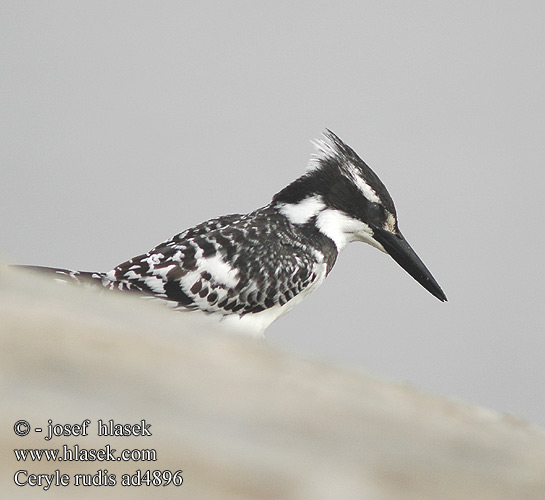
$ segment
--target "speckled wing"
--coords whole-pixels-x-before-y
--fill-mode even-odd
[[[211,313],[236,314],[256,313],[275,306],[285,304],[308,287],[328,271],[329,266],[325,264],[324,259],[309,251],[309,246],[293,233],[283,217],[271,218],[271,214],[262,209],[247,215],[232,215],[211,220],[180,233],[146,254],[136,257],[118,266],[107,275],[116,288],[128,285],[154,297],[165,300],[174,307],[189,310],[199,310]]]

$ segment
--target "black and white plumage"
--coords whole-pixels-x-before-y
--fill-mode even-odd
[[[248,214],[223,216],[204,222],[173,237],[144,254],[123,263],[106,273],[93,273],[29,266],[25,267],[55,274],[56,278],[71,282],[96,284],[105,289],[137,292],[145,296],[160,299],[178,310],[199,312],[217,319],[223,326],[260,337],[267,327],[320,285],[331,270],[341,249],[351,241],[363,241],[389,254],[433,295],[443,301],[447,299],[435,280],[399,232],[394,204],[387,190],[375,173],[362,161],[354,151],[329,130],[324,138],[315,142],[318,151],[311,160],[307,172],[275,195],[269,204]]]

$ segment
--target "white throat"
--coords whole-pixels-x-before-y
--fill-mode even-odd
[[[333,241],[339,251],[349,243],[356,241],[361,241],[369,244],[384,252],[382,245],[373,239],[373,231],[368,225],[361,221],[350,217],[337,209],[327,208],[319,213],[316,220],[316,225],[319,230]]]
[[[279,211],[283,215],[293,224],[300,225],[305,224],[315,217],[317,229],[332,240],[339,251],[349,243],[355,241],[362,241],[371,245],[382,251],[385,251],[383,247],[373,239],[373,231],[368,225],[357,219],[350,217],[339,210],[332,208],[327,208],[321,196],[315,195],[306,198],[297,203],[284,203],[279,206]]]

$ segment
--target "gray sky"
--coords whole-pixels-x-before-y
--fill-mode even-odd
[[[545,424],[544,232],[542,228],[545,144],[545,68],[543,62],[545,4],[536,1],[374,2],[255,2],[1,1],[0,32],[2,37],[0,93],[1,116],[0,255],[7,262],[59,266],[85,270],[107,270],[192,225],[219,214],[249,211],[267,203],[272,195],[303,172],[312,149],[309,141],[328,127],[351,145],[385,182],[396,204],[402,231],[444,289],[450,301],[442,305],[407,275],[392,259],[361,243],[347,247],[324,286],[266,332],[270,343],[310,358],[321,358],[410,383],[441,394],[461,398]]]

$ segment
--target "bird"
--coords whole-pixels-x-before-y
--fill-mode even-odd
[[[268,204],[249,213],[227,215],[207,220],[176,235],[145,253],[125,261],[108,272],[89,272],[38,266],[16,266],[55,276],[57,280],[98,287],[102,289],[136,293],[146,298],[160,300],[174,309],[210,318],[223,329],[262,338],[267,327],[319,287],[331,271],[341,250],[349,243],[357,241],[366,243],[389,255],[410,275],[440,301],[448,300],[440,286],[400,232],[394,202],[381,180],[355,151],[327,128],[322,137],[313,142],[317,150],[311,157],[306,172],[274,195]]]

